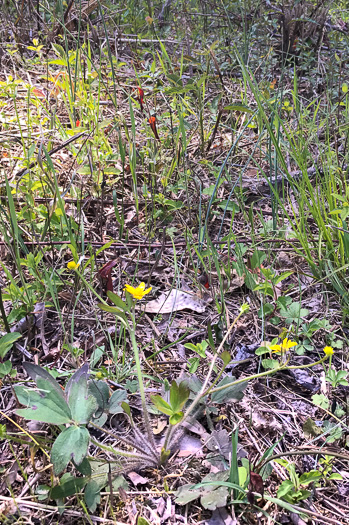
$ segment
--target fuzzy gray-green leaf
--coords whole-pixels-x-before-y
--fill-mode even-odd
[[[51,460],[54,466],[54,473],[57,475],[61,473],[66,467],[71,459],[78,465],[82,462],[87,453],[89,441],[89,431],[84,427],[80,427],[72,426],[65,429],[57,438],[53,445],[51,453]]]

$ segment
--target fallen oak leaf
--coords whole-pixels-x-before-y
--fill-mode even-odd
[[[175,289],[173,289],[169,292],[166,292],[162,294],[156,299],[147,303],[143,306],[138,306],[138,308],[147,313],[152,313],[161,314],[188,309],[202,314],[205,310],[208,302],[213,301],[210,296],[205,297],[204,299],[193,293],[190,293]]]

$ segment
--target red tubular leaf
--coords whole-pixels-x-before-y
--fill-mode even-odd
[[[113,267],[117,264],[117,260],[111,260],[106,263],[106,264],[102,266],[98,272],[99,277],[101,278],[103,283],[106,288],[106,291],[113,291],[113,286],[111,274]]]
[[[149,123],[156,139],[159,140],[160,140],[160,138],[157,131],[156,124],[156,118],[155,116],[151,116],[148,120]]]

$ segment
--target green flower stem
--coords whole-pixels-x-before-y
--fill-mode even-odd
[[[229,387],[231,387],[237,384],[238,384],[250,381],[250,380],[270,375],[279,371],[287,369],[286,365],[282,365],[275,369],[267,370],[267,371],[240,379],[222,386],[211,389],[211,387],[205,392],[201,394],[201,397],[204,397],[210,393],[210,394],[221,391]]]
[[[304,449],[300,450],[298,449],[273,455],[266,459],[260,464],[257,463],[256,467],[259,473],[263,467],[268,463],[276,459],[281,458],[288,456],[303,455],[326,455],[336,457],[345,460],[349,461],[349,455],[336,452],[331,449],[327,449],[322,447],[320,448],[316,448]]]
[[[129,333],[135,359],[136,367],[141,399],[141,401],[143,412],[143,416],[147,433],[151,444],[154,451],[154,458],[156,454],[156,447],[153,433],[151,427],[149,415],[146,404],[146,399],[144,386],[139,354],[138,347],[135,336],[135,316],[134,303],[131,308],[133,312],[130,312],[132,320],[132,324],[128,328]],[[99,295],[80,273],[76,268],[75,271],[80,278],[85,285],[96,297],[99,301],[105,305],[109,304],[99,296]]]
[[[227,365],[224,365],[213,382],[204,395],[207,395],[212,390],[214,386],[220,379]]]
[[[216,353],[213,358],[206,378],[199,393],[196,396],[191,404],[186,411],[181,421],[180,420],[181,425],[185,422],[196,407],[203,395],[206,390],[216,361],[226,341],[237,322],[244,313],[249,310],[243,305],[241,308],[239,313],[229,328],[219,346]],[[166,451],[165,445],[167,446],[171,439],[174,427],[170,424],[166,433],[164,445]]]
[[[210,387],[207,391],[202,394],[202,398],[210,393],[211,394],[215,392],[221,391],[234,385],[249,381],[257,378],[265,376],[270,375],[281,370],[299,369],[304,368],[309,368],[316,365],[320,364],[328,358],[325,355],[321,360],[307,365],[297,366],[287,366],[287,362],[275,369],[267,370],[267,371],[240,379],[228,384],[213,389]]]
[[[325,356],[316,362],[308,364],[309,365],[293,366],[288,366],[287,369],[296,369],[309,368],[322,363],[329,357],[326,354]]]
[[[108,306],[108,304],[93,288],[86,280],[82,275],[76,268],[75,270],[75,272],[79,277],[84,284],[96,297],[101,303]]]

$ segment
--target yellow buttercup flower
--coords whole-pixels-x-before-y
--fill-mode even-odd
[[[151,291],[152,287],[150,287],[147,289],[145,289],[145,284],[146,283],[142,282],[137,286],[139,287],[135,288],[128,284],[125,285],[125,290],[133,296],[136,300],[140,300],[147,294]]]
[[[75,270],[79,267],[79,263],[75,263],[74,261],[70,261],[67,265],[67,268],[70,270]]]
[[[274,352],[284,352],[297,345],[297,343],[286,338],[282,341],[282,343],[280,346],[279,344],[271,345],[269,348]]]
[[[327,357],[328,356],[332,356],[334,352],[333,348],[330,346],[326,346],[323,350]]]

